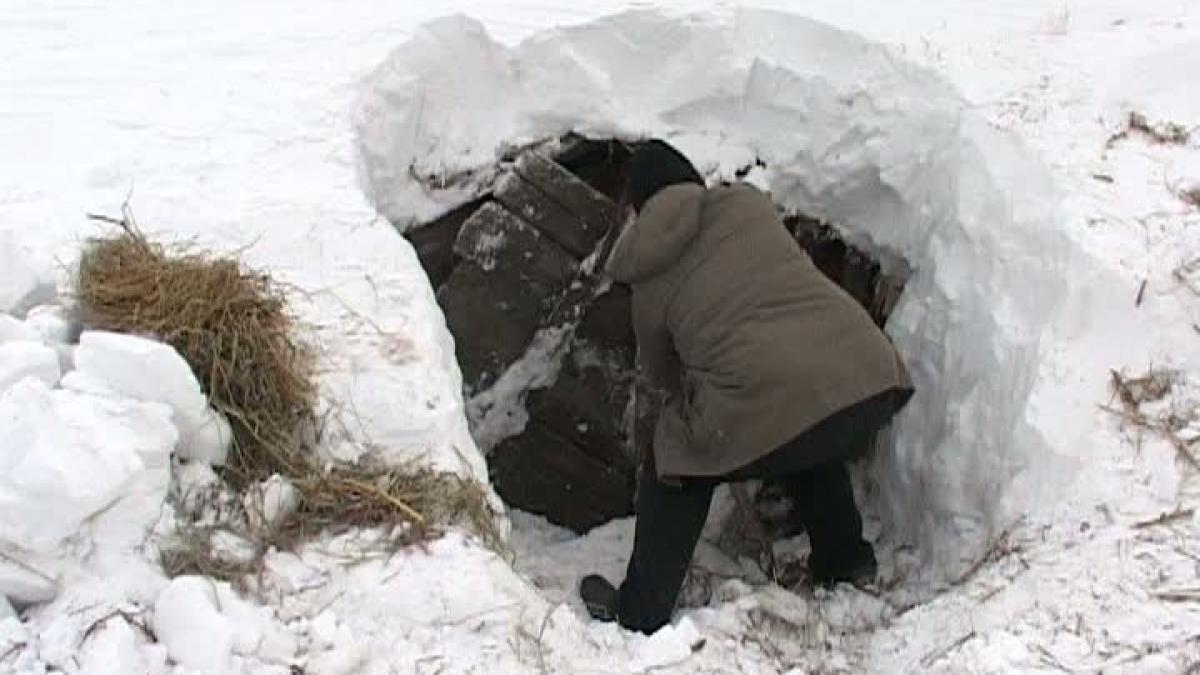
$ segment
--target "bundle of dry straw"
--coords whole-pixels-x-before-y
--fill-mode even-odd
[[[247,270],[235,259],[218,257],[193,250],[171,251],[145,237],[127,209],[122,218],[92,217],[118,226],[116,235],[89,241],[80,261],[77,291],[82,324],[87,328],[151,336],[173,346],[191,366],[213,406],[228,417],[234,430],[235,449],[224,474],[238,491],[278,473],[296,488],[300,504],[290,517],[269,527],[249,527],[246,517],[201,528],[181,528],[181,545],[163,551],[163,565],[170,574],[197,573],[233,580],[255,566],[257,561],[228,563],[212,552],[209,539],[216,530],[229,530],[246,539],[258,549],[258,560],[271,547],[290,547],[324,530],[379,526],[390,531],[389,542],[400,544],[417,543],[440,533],[442,526],[465,518],[491,546],[501,545],[483,487],[473,481],[420,468],[374,464],[324,466],[304,441],[316,441],[317,388],[313,380],[313,353],[294,338],[295,321],[289,312],[284,288],[263,274]]]
[[[235,478],[244,484],[281,471],[295,475],[302,467],[297,449],[302,436],[312,430],[315,419],[316,388],[312,381],[312,354],[293,339],[293,324],[283,290],[267,276],[247,271],[236,260],[217,258],[198,252],[171,253],[145,237],[127,212],[122,220],[107,219],[120,227],[118,236],[92,240],[84,250],[80,264],[77,289],[82,322],[88,328],[152,336],[174,347],[192,367],[214,408],[227,415],[234,429],[235,451],[231,465]]]

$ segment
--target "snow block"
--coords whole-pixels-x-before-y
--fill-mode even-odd
[[[297,509],[299,505],[299,493],[293,484],[285,478],[276,474],[252,487],[243,497],[243,504],[251,524],[256,527],[267,527],[274,526]]]
[[[19,246],[12,230],[0,230],[0,313],[22,313],[44,289],[41,280],[35,270],[30,266],[28,253]]]
[[[153,628],[160,642],[165,645],[171,658],[180,665],[206,673],[228,673],[235,642],[235,626],[218,608],[217,583],[205,577],[182,576],[174,579],[168,587],[160,593],[154,605]]]
[[[59,357],[57,351],[38,342],[18,341],[0,344],[0,394],[23,379],[30,377],[34,378],[51,387],[57,384],[61,376]]]
[[[58,345],[68,343],[73,341],[76,328],[68,310],[60,305],[38,305],[27,312],[24,323],[40,340],[49,345]]]
[[[177,451],[181,457],[221,465],[226,460],[232,441],[232,433],[228,421],[220,414],[210,409],[199,383],[187,362],[170,346],[153,340],[124,334],[88,330],[82,334],[75,352],[75,370],[64,382],[64,386],[84,391],[110,391],[136,400],[166,404],[173,410],[173,419],[179,431],[180,441]]]
[[[78,656],[79,672],[95,675],[127,675],[160,672],[167,670],[160,648],[148,648],[145,637],[136,632],[122,617],[114,617],[105,621],[84,644]]]
[[[170,346],[160,342],[130,335],[98,331],[87,331],[82,334],[75,356],[76,376],[121,395],[138,400],[162,403],[171,407],[177,422],[199,423],[204,420],[207,401],[194,374],[184,359]]]
[[[34,565],[27,564],[19,552],[1,549],[5,555],[0,557],[0,599],[6,598],[13,602],[24,605],[37,604],[50,601],[56,597],[59,591],[59,582],[57,578],[36,569]]]
[[[7,314],[0,313],[0,344],[15,341],[35,341],[39,339],[38,333],[28,326],[22,321]]]
[[[192,461],[204,462],[213,466],[224,466],[233,444],[233,433],[230,424],[225,416],[218,411],[206,407],[200,420],[193,423],[190,428],[180,427],[181,438],[176,452],[179,457]]]
[[[163,463],[178,437],[165,406],[88,395],[66,390],[52,390],[43,382],[34,378],[25,378],[0,395],[0,513],[0,541],[31,551],[46,551],[77,531],[85,520],[117,502],[154,458]]]

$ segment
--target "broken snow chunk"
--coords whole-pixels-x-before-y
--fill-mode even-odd
[[[218,609],[216,583],[206,577],[182,576],[174,579],[168,587],[159,594],[154,606],[153,629],[173,660],[186,668],[212,673],[228,673],[234,645],[234,624]]]
[[[694,645],[699,643],[701,636],[690,618],[685,617],[676,625],[668,625],[658,631],[641,643],[631,669],[638,672],[661,668],[681,663],[692,655]]]
[[[179,419],[181,437],[177,452],[180,457],[192,461],[204,462],[213,466],[221,466],[225,464],[232,446],[233,438],[232,429],[226,417],[219,412],[207,407],[198,421],[194,421],[190,427],[184,427]]]
[[[4,621],[5,619],[17,617],[17,613],[3,593],[0,593],[0,621]]]
[[[60,305],[38,305],[28,311],[24,323],[41,341],[48,345],[57,345],[72,342],[74,330],[73,324],[70,314],[66,308]]]
[[[91,675],[124,675],[132,673],[158,672],[165,664],[160,651],[149,647],[143,637],[136,633],[133,628],[120,616],[104,621],[85,643],[78,656],[79,662],[79,671]]]
[[[30,265],[28,252],[17,244],[12,230],[0,230],[0,312],[20,314],[32,304],[39,296],[44,295],[45,288],[36,272]]]
[[[253,526],[259,528],[269,528],[277,525],[298,508],[300,499],[298,490],[285,478],[277,474],[251,487],[247,492],[243,500],[244,507]]]
[[[178,437],[165,406],[87,395],[65,390],[52,390],[43,381],[27,377],[0,394],[0,495],[4,495],[4,517],[0,519],[0,540],[31,551],[45,551],[75,532],[85,520],[110,507],[130,491],[131,484],[150,467],[163,463]],[[152,520],[157,514],[143,514]]]
[[[204,419],[207,401],[194,374],[184,359],[170,346],[150,339],[115,333],[96,331],[82,333],[76,355],[76,371],[78,375],[119,394],[138,400],[164,403],[172,407],[176,422],[196,423]]]
[[[22,559],[24,556],[12,550],[0,551],[4,553],[0,557],[0,597],[22,605],[37,604],[47,602],[56,597],[59,589],[57,580],[47,573]],[[0,613],[0,620],[4,619]]]
[[[257,550],[254,544],[246,538],[227,530],[218,530],[211,535],[209,542],[213,555],[220,559],[236,564],[244,564],[252,562],[257,557]]]
[[[225,417],[210,409],[199,383],[187,362],[169,345],[136,336],[96,331],[82,333],[79,345],[75,352],[75,370],[63,384],[74,389],[93,392],[108,391],[139,400],[162,403],[171,406],[174,421],[180,433],[179,456],[220,466],[225,462],[232,442],[232,431]]]
[[[325,610],[312,619],[308,626],[308,634],[313,643],[324,650],[334,646],[337,636],[337,618],[330,610]]]
[[[293,658],[297,650],[295,638],[282,627],[276,619],[274,610],[248,601],[236,593],[228,583],[220,582],[214,584],[217,604],[221,612],[236,628],[233,644],[234,653],[244,656],[257,656],[261,659],[276,662],[284,662]]]
[[[38,334],[24,322],[7,314],[0,313],[0,344],[16,341],[36,341],[38,338]]]
[[[38,342],[26,341],[0,343],[0,394],[24,378],[34,378],[51,387],[57,384],[61,376],[59,357],[55,350]]]

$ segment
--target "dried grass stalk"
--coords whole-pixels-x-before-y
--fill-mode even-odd
[[[115,236],[91,240],[84,249],[80,264],[77,290],[82,322],[87,328],[153,336],[175,348],[191,366],[213,406],[228,416],[235,432],[235,450],[231,466],[243,484],[280,472],[290,475],[298,473],[298,440],[314,426],[317,391],[312,379],[312,353],[293,338],[294,323],[283,290],[266,275],[247,270],[236,260],[187,251],[172,252],[144,237],[127,211]]]
[[[465,520],[494,550],[503,546],[484,488],[476,482],[427,469],[369,464],[324,466],[302,442],[315,431],[317,392],[313,379],[313,354],[293,337],[295,326],[282,288],[265,275],[247,270],[236,260],[188,250],[172,251],[150,240],[139,230],[127,208],[122,219],[95,218],[119,226],[118,235],[89,241],[82,255],[77,289],[82,322],[88,328],[152,336],[174,347],[192,368],[213,406],[227,415],[235,431],[235,453],[225,473],[239,491],[276,473],[288,479],[299,493],[299,509],[272,526],[256,525],[249,514],[221,510],[216,524],[181,523],[175,539],[162,549],[160,559],[168,575],[197,574],[230,581],[240,586],[261,567],[262,558],[270,548],[291,548],[323,531],[381,527],[386,542],[399,546],[427,541],[451,525]],[[235,560],[213,547],[214,536],[223,532],[235,535],[254,548],[251,555]]]

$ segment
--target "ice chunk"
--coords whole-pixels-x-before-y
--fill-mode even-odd
[[[37,333],[22,321],[5,313],[0,313],[0,344],[15,341],[35,341],[39,339]]]
[[[26,341],[17,341],[0,344],[0,394],[23,379],[33,377],[49,386],[56,386],[61,376],[60,363],[57,351],[38,342]]]
[[[155,601],[153,627],[160,642],[165,645],[171,658],[186,668],[212,673],[228,672],[234,645],[234,624],[218,610],[216,583],[206,577],[182,576],[174,579]]]
[[[37,295],[41,286],[39,276],[30,265],[28,253],[18,245],[11,230],[0,230],[0,312],[15,313],[27,308],[30,299]]]
[[[65,390],[53,390],[36,378],[25,378],[0,394],[0,513],[0,540],[33,551],[45,551],[76,531],[85,519],[112,505],[154,458],[163,463],[178,437],[166,406],[121,399],[108,399]]]

